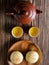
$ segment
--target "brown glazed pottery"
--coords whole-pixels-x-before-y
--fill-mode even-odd
[[[22,40],[23,41],[19,41],[13,44],[8,50],[8,57],[7,61],[8,59],[8,64],[11,65],[16,65],[14,64],[10,61],[10,54],[14,51],[19,51],[23,54],[24,58],[23,61],[18,65],[39,65],[42,59],[42,54],[40,48],[35,44],[30,41],[26,41]],[[28,63],[25,59],[26,53],[29,51],[34,51],[38,52],[39,56],[39,58],[37,62],[33,64]]]
[[[17,21],[23,24],[27,24],[33,20],[35,19],[36,14],[42,13],[43,12],[35,8],[34,4],[31,3],[27,1],[20,1],[16,2],[16,5],[14,6],[12,11],[5,13],[8,15],[13,15],[16,20]]]

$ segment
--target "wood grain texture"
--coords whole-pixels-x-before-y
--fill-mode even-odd
[[[43,55],[43,59],[41,64],[39,65],[49,65],[49,0],[25,0],[27,1],[31,1],[29,2],[34,3],[34,4],[38,10],[39,9],[40,9],[44,12],[41,14],[37,15],[35,20],[33,21],[31,22],[33,23],[29,23],[29,27],[31,25],[32,26],[36,26],[40,28],[40,33],[39,37],[35,38],[30,38],[30,36],[26,33],[24,31],[24,35],[19,39],[16,39],[12,37],[11,33],[11,29],[15,26],[19,25],[22,26],[21,23],[16,22],[14,18],[14,17],[9,16],[11,17],[7,16],[6,17],[5,11],[8,11],[15,2],[19,0],[0,0],[0,65],[7,65],[7,53],[8,49],[11,45],[17,41],[24,39],[25,40],[30,40],[34,43],[38,45],[39,45],[39,46],[41,50]]]

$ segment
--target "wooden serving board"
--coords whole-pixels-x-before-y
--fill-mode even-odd
[[[26,41],[22,40],[24,41],[19,41],[15,43],[9,48],[8,53],[8,64],[11,65],[15,65],[13,64],[12,63],[9,59],[10,58],[10,54],[14,51],[20,51],[24,56],[24,60],[22,61],[23,62],[18,65],[38,65],[36,64],[40,65],[38,64],[40,63],[42,58],[42,54],[40,48],[36,45],[30,41]],[[30,64],[25,60],[25,56],[28,51],[33,51],[31,50],[38,52],[39,56],[39,60],[34,64]]]

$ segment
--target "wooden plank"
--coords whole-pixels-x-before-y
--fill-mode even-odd
[[[49,51],[48,47],[49,43],[48,39],[49,41],[49,6],[48,8],[49,4],[49,0],[45,0],[45,21],[46,29],[45,30],[47,35],[45,35],[45,41],[47,44],[46,43],[44,47],[46,47],[45,58],[46,63],[45,61],[45,63],[46,65],[49,64],[48,61],[47,57],[48,59],[48,54],[46,53],[49,53],[48,49]]]
[[[42,63],[40,65],[49,65],[49,47],[48,46],[49,46],[49,0],[28,0],[28,1],[30,1],[31,3],[34,3],[36,7],[36,8],[41,9],[43,12],[42,14],[36,16],[36,18],[35,21],[32,22],[32,23],[29,24],[29,25],[32,24],[32,26],[36,26],[39,27],[40,30],[40,34],[39,37],[36,38],[30,38],[28,34],[24,33],[23,37],[21,39],[16,39],[12,37],[12,35],[11,35],[11,30],[13,27],[18,25],[21,26],[22,25],[16,22],[16,20],[14,19],[14,17],[12,17],[11,16],[10,17],[5,15],[5,9],[7,9],[7,7],[9,7],[9,5],[11,5],[11,2],[14,2],[14,0],[8,0],[6,1],[6,0],[0,0],[0,2],[1,4],[0,4],[1,6],[0,6],[1,8],[0,8],[1,10],[0,10],[0,65],[7,65],[6,59],[7,59],[7,51],[9,47],[15,42],[19,40],[25,39],[24,40],[29,40],[30,39],[33,42],[40,46],[39,47],[40,47],[43,55],[43,60],[42,60]],[[7,2],[7,6],[5,6],[6,4],[5,4]],[[16,0],[15,0],[16,3]],[[27,1],[27,0],[26,0]]]

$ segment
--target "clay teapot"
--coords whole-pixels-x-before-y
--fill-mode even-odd
[[[27,24],[35,19],[36,14],[42,13],[43,12],[35,8],[34,4],[31,3],[27,1],[20,1],[16,2],[16,4],[13,8],[13,10],[5,14],[9,15],[13,15],[16,20],[17,21],[23,24]]]

